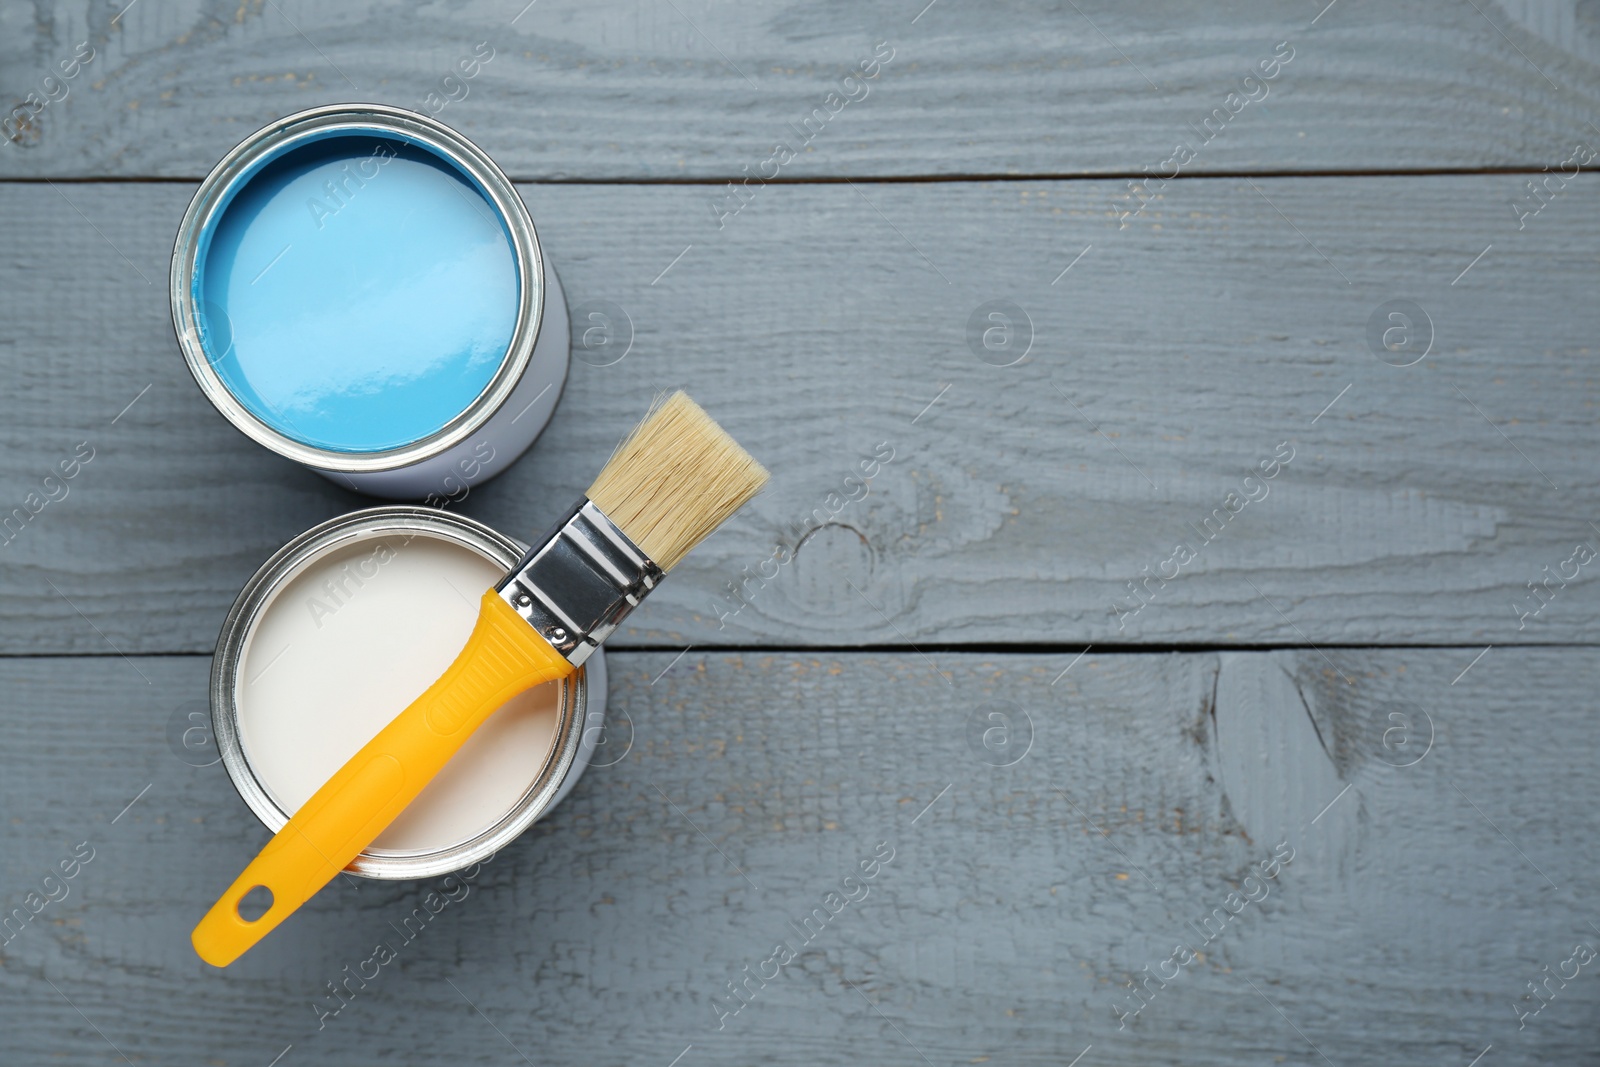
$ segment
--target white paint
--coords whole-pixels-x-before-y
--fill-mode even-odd
[[[500,578],[504,569],[468,547],[430,535],[381,534],[324,557],[279,590],[247,637],[237,692],[240,737],[246,757],[268,793],[291,815],[379,730],[443,673],[463,646],[476,619],[480,594]],[[404,813],[372,845],[375,849],[434,851],[454,846],[491,829],[514,808],[535,781],[551,751],[559,714],[559,685],[551,683],[522,694],[497,710]]]

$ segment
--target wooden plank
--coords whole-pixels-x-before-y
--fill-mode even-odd
[[[43,108],[10,146],[0,142],[0,174],[15,177],[199,177],[244,135],[295,110],[332,101],[371,100],[433,110],[483,144],[514,176],[527,179],[730,179],[759,173],[779,140],[799,153],[781,177],[1136,173],[1160,167],[1181,141],[1196,149],[1189,173],[1544,167],[1597,135],[1589,124],[1600,97],[1600,31],[1583,3],[1443,4],[1420,0],[1240,1],[1218,8],[1151,3],[1013,4],[999,17],[988,6],[912,1],[887,7],[800,3],[775,11],[699,1],[597,6],[573,0],[489,0],[421,6],[393,1],[340,5],[291,0],[219,8],[193,0],[133,6],[70,1],[38,10],[10,8],[0,38],[0,115],[37,93],[66,97]],[[95,50],[93,59],[70,82],[45,83],[83,42]],[[866,83],[843,82],[881,43],[893,58]],[[1267,84],[1245,82],[1282,42],[1293,56]],[[487,65],[472,59],[481,41],[496,49]],[[473,78],[444,83],[463,60]],[[1215,137],[1202,125],[1219,108]]]
[[[568,1063],[835,1063],[886,1062],[1066,1064],[1092,1044],[1092,1063],[1386,1062],[1466,1064],[1491,1043],[1496,1064],[1581,1063],[1591,1054],[1600,987],[1587,967],[1519,1030],[1514,1004],[1581,942],[1600,946],[1589,902],[1600,887],[1589,853],[1600,819],[1581,772],[1600,756],[1589,703],[1598,658],[1595,649],[1495,650],[1460,677],[1475,648],[1228,654],[938,655],[938,674],[917,655],[692,652],[670,668],[672,653],[614,655],[612,710],[632,723],[633,747],[616,765],[592,769],[560,810],[484,868],[473,889],[404,943],[395,930],[437,883],[336,885],[236,966],[218,973],[192,957],[187,930],[264,836],[217,766],[192,768],[168,751],[163,723],[205,690],[205,657],[6,659],[0,665],[9,713],[0,723],[0,884],[11,909],[82,841],[95,856],[0,953],[0,996],[9,1058],[32,1063],[148,1062],[270,1063],[373,1063]],[[318,1001],[388,938],[400,954],[319,1029]],[[731,1015],[727,984],[758,971],[784,941],[798,953]],[[1120,1031],[1129,980],[1147,966],[1170,976]],[[894,857],[861,882],[859,864],[882,844]],[[1290,848],[1294,857],[1265,881],[1244,880]],[[1179,943],[1205,959],[1163,968]],[[867,896],[840,907],[829,892]]]
[[[1180,181],[1123,229],[1104,217],[1113,182],[774,187],[721,235],[704,223],[705,190],[689,187],[524,187],[581,327],[603,302],[623,310],[613,348],[579,353],[552,426],[516,467],[459,503],[465,513],[530,536],[573,500],[658,389],[684,385],[777,473],[771,489],[680,568],[617,638],[618,647],[1004,643],[1184,645],[1593,642],[1600,604],[1573,548],[1596,541],[1594,338],[1598,185],[1587,176],[1519,230],[1508,207],[1513,176]],[[8,653],[209,652],[226,608],[256,566],[291,535],[368,502],[253,446],[208,409],[173,342],[161,280],[187,186],[0,185],[0,225],[12,253],[0,261],[1,515],[21,506],[83,441],[95,457],[0,553],[0,620]],[[1368,340],[1391,300],[1416,301],[1434,326],[1431,354],[1405,369],[1380,361]],[[969,340],[970,322],[994,299],[1018,304],[1032,323],[1032,351],[1017,365]],[[879,445],[893,450],[862,501],[851,477]],[[1265,462],[1276,478],[1245,482]]]

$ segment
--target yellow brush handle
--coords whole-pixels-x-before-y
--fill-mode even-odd
[[[482,597],[479,616],[465,647],[445,673],[338,771],[293,816],[204,917],[191,936],[200,958],[220,968],[233,962],[339,873],[401,813],[485,719],[513,696],[536,685],[565,677],[576,669],[491,589]],[[259,885],[269,889],[274,899],[269,909],[253,922],[243,919],[237,909],[242,898]]]

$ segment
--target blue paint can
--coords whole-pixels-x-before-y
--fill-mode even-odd
[[[394,499],[454,498],[502,470],[531,445],[552,414],[570,362],[566,306],[555,273],[544,259],[531,218],[508,178],[480,149],[451,128],[417,113],[380,105],[338,105],[301,112],[260,130],[232,150],[202,183],[179,226],[169,289],[175,330],[189,369],[209,400],[239,430],[268,448],[356,490]]]

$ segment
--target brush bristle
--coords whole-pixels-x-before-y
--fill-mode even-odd
[[[619,445],[586,494],[663,571],[669,570],[763,487],[769,478],[768,472],[681,390],[657,401],[641,424]]]

